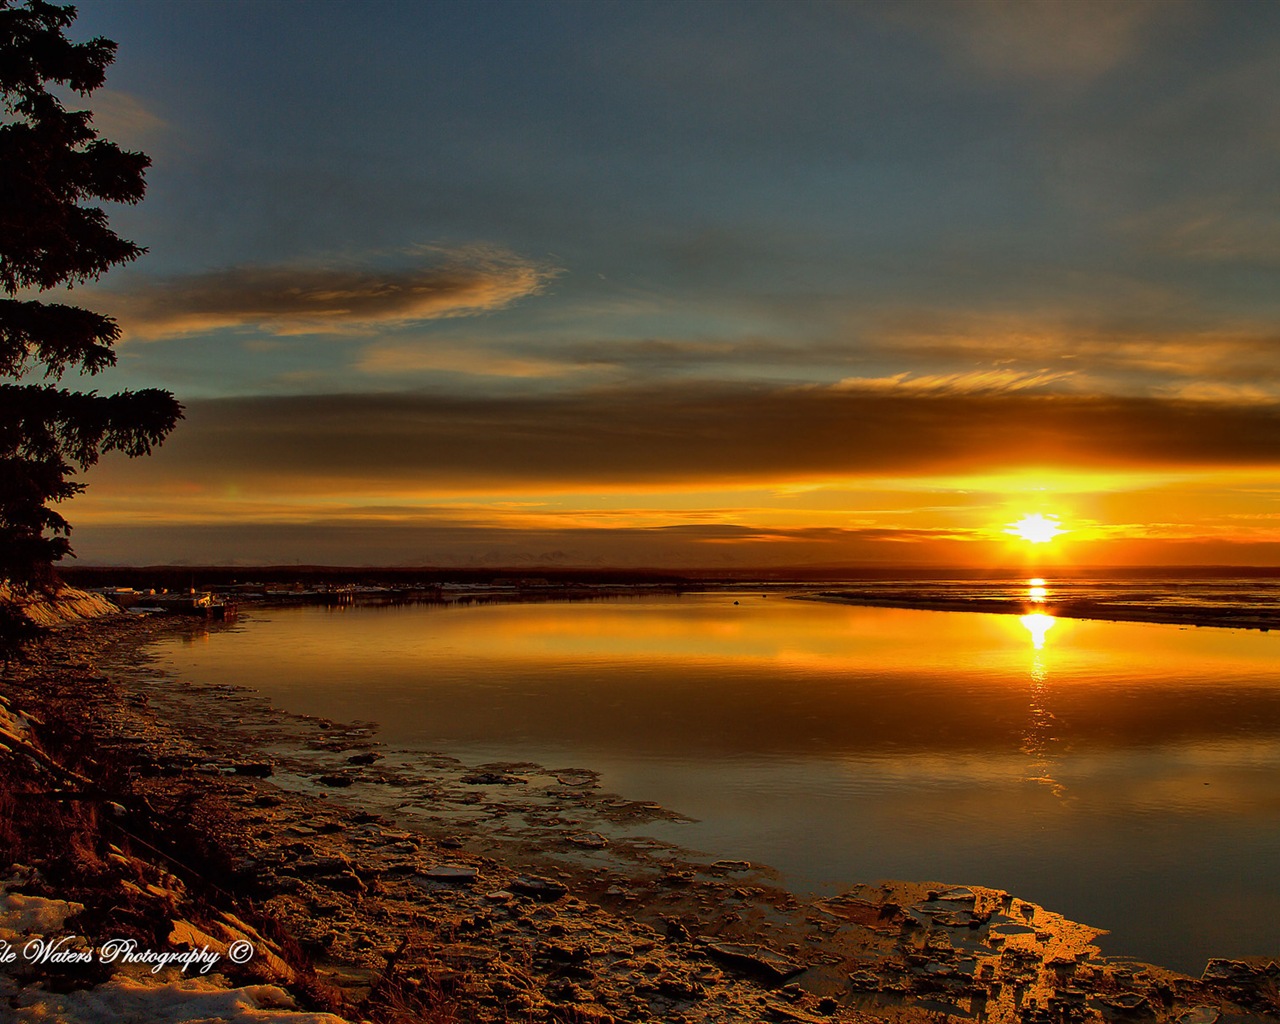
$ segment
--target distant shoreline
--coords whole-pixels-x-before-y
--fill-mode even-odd
[[[981,599],[899,596],[889,597],[872,591],[838,591],[793,595],[794,599],[867,606],[949,612],[967,612],[1010,615],[1040,614],[1055,617],[1120,622],[1140,622],[1200,627],[1257,629],[1263,632],[1280,628],[1280,611],[1194,605],[1168,607],[1102,602],[1088,600],[1035,602],[1010,599]]]
[[[974,581],[1044,577],[1059,580],[1100,579],[1270,579],[1280,577],[1280,566],[1189,565],[1149,566],[1021,566],[979,567],[890,565],[852,565],[733,568],[696,567],[677,569],[650,568],[534,566],[497,566],[488,568],[291,565],[234,566],[214,565],[90,566],[81,564],[60,566],[59,575],[70,585],[85,588],[102,586],[205,587],[254,581],[265,584],[283,583],[374,584],[390,586],[456,584],[491,585],[497,582],[535,584],[545,589],[585,585],[701,587],[718,584],[734,586],[802,584],[843,587],[866,582],[943,580]]]

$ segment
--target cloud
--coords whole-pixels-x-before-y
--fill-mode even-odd
[[[215,563],[275,564],[299,556],[325,564],[497,566],[534,565],[597,565],[636,567],[663,565],[707,566],[820,564],[870,558],[924,561],[971,547],[990,548],[975,531],[953,530],[782,528],[729,524],[588,528],[572,526],[510,527],[491,521],[465,521],[405,510],[396,518],[358,515],[258,520],[175,519],[140,522],[126,517],[112,521],[101,516],[77,529],[78,552],[84,561],[151,562],[192,559]]]
[[[199,480],[211,496],[234,490],[270,494],[518,493],[595,492],[631,487],[683,489],[893,476],[900,478],[1016,471],[1020,469],[1194,471],[1207,468],[1280,466],[1280,404],[1246,404],[1139,397],[1125,398],[1021,391],[923,392],[907,389],[751,388],[687,385],[660,389],[614,390],[572,395],[493,397],[428,394],[323,395],[191,401],[183,427],[148,461],[111,468],[119,483],[160,478]]]
[[[1117,226],[1122,233],[1139,238],[1154,254],[1181,258],[1196,263],[1258,265],[1273,268],[1280,262],[1280,210],[1269,190],[1264,196],[1251,192],[1192,197],[1137,213],[1121,220]]]
[[[103,88],[94,92],[91,102],[94,126],[102,136],[126,148],[150,148],[162,134],[169,130],[170,126],[167,122],[145,106],[141,100],[131,94],[108,88]]]
[[[833,386],[836,390],[853,391],[886,392],[899,391],[945,395],[950,394],[1003,393],[1042,388],[1069,380],[1073,375],[1072,371],[1058,372],[1025,372],[1012,369],[999,368],[956,373],[916,375],[904,371],[890,376],[845,378]]]
[[[963,2],[897,4],[884,14],[931,37],[941,48],[992,78],[1057,80],[1092,79],[1101,76],[1127,60],[1143,46],[1154,24],[1184,19],[1191,6],[1185,3],[1146,3],[1116,0],[967,0]]]
[[[328,565],[507,567],[523,566],[696,567],[755,567],[847,564],[856,561],[923,565],[972,564],[990,567],[1010,557],[1006,543],[985,541],[970,533],[946,530],[711,528],[508,529],[490,524],[433,522],[405,517],[395,521],[351,517],[302,521],[226,521],[211,515],[202,522],[140,522],[130,519],[90,522],[76,528],[77,553],[82,564],[136,564],[275,565],[293,562]],[[1207,537],[1175,539],[1125,537],[1074,545],[1086,564],[1276,564],[1280,545],[1269,539],[1274,533],[1244,543]]]
[[[303,266],[243,266],[145,283],[131,292],[113,294],[110,312],[120,320],[129,338],[154,339],[227,328],[255,328],[276,334],[335,333],[495,311],[542,289],[556,270],[499,250],[477,249],[453,252],[425,249],[418,252],[419,265],[397,269]]]
[[[1280,334],[1272,324],[1215,324],[1205,327],[1116,319],[1093,322],[1053,312],[1000,315],[954,310],[889,318],[872,335],[865,348],[865,354],[937,366],[941,361],[972,365],[976,360],[1010,374],[1025,374],[1030,380],[1041,376],[1074,377],[1075,386],[1124,392],[1166,393],[1182,389],[1190,382],[1202,388],[1212,384],[1246,383],[1255,389],[1270,383],[1273,398],[1280,392]]]
[[[1275,403],[1278,398],[1277,389],[1246,383],[1234,384],[1215,382],[1194,382],[1167,389],[1167,393],[1170,397],[1195,401],[1226,403],[1241,405],[1247,404],[1270,405]]]
[[[478,346],[470,349],[452,348],[437,348],[409,345],[376,344],[366,348],[355,365],[356,369],[367,374],[393,376],[408,373],[434,373],[441,372],[524,379],[560,377],[582,367],[551,359],[506,354],[487,350]]]

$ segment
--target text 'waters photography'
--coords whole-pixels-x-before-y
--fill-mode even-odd
[[[849,1024],[1280,1024],[1280,146],[1280,5],[1192,0],[653,1],[0,0],[0,1019],[18,1024],[296,1024],[845,1022]]]

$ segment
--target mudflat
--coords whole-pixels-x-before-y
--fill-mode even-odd
[[[634,794],[605,793],[591,767],[499,762],[469,764],[449,756],[395,751],[381,743],[374,722],[345,722],[288,714],[246,689],[172,678],[157,669],[145,650],[149,641],[193,628],[182,620],[116,616],[53,631],[2,683],[11,718],[25,727],[4,752],[5,907],[41,900],[65,908],[40,925],[47,940],[70,935],[86,950],[123,937],[157,952],[220,951],[216,981],[174,963],[156,971],[90,962],[0,964],[0,996],[22,1022],[56,1005],[66,1021],[91,1021],[91,995],[128,990],[170,999],[181,987],[220,986],[260,1016],[222,1019],[401,1020],[925,1021],[948,1015],[995,1021],[1280,1021],[1275,994],[1280,968],[1270,961],[1211,961],[1200,979],[1099,954],[1096,931],[1008,893],[953,881],[868,881],[832,898],[805,901],[784,889],[766,865],[705,857],[616,827],[680,815]],[[35,932],[13,917],[11,944]],[[237,965],[229,954],[236,942],[253,954]]]

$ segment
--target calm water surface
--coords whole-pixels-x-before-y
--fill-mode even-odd
[[[293,712],[381,722],[381,738],[394,745],[448,752],[465,759],[525,760],[601,770],[605,787],[633,798],[656,800],[699,821],[645,825],[641,831],[714,854],[772,863],[795,891],[835,892],[853,882],[901,878],[991,885],[1109,931],[1103,949],[1198,973],[1207,957],[1280,954],[1280,635],[1246,631],[844,606],[736,593],[565,604],[271,610],[235,630],[157,647],[170,670],[188,678],[253,686]]]

